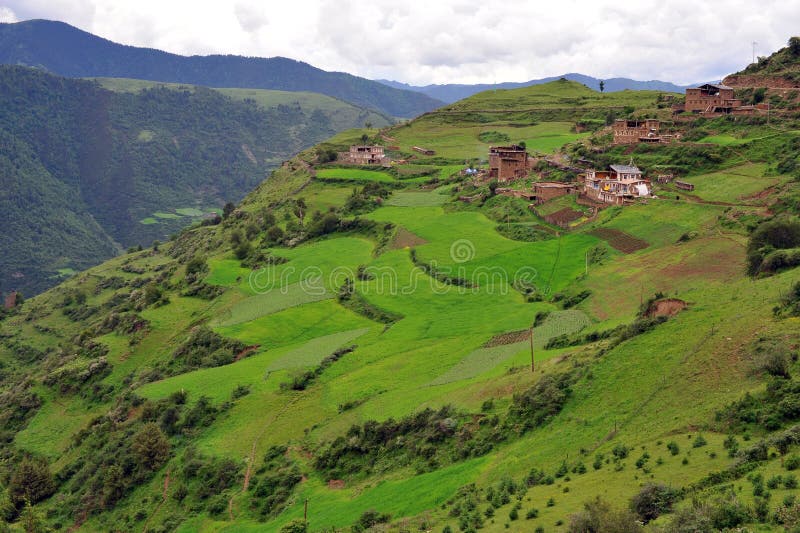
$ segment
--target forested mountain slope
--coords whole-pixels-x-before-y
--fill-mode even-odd
[[[113,255],[119,249],[166,239],[172,233],[229,201],[238,201],[286,157],[347,127],[363,126],[365,121],[380,126],[389,123],[383,116],[324,96],[302,95],[303,102],[265,91],[229,96],[211,89],[147,84],[124,91],[110,91],[91,81],[65,79],[26,67],[2,66],[0,70],[0,130],[3,144],[0,201],[3,218],[0,248],[0,292],[19,290],[30,295],[56,283],[59,275],[81,270]]]
[[[0,63],[25,65],[42,68],[60,75],[70,77],[103,77],[128,78],[193,84],[211,87],[234,87],[316,92],[338,98],[359,106],[374,109],[390,116],[410,118],[438,107],[442,102],[416,92],[391,88],[380,83],[344,73],[324,71],[302,62],[281,57],[267,58],[216,55],[187,57],[152,49],[121,45],[83,31],[62,22],[42,20],[31,20],[10,24],[0,24]]]

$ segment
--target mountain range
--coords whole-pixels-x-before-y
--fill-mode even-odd
[[[513,89],[547,83],[563,78],[581,83],[594,90],[598,90],[601,79],[578,73],[568,73],[561,76],[553,76],[522,82],[505,82],[493,84],[433,84],[422,86],[417,86],[390,80],[375,80],[394,88],[419,92],[447,103],[452,103],[483,91],[503,89]],[[613,92],[625,90],[652,90],[681,93],[688,87],[696,86],[697,84],[682,86],[669,82],[656,80],[646,81],[639,81],[627,78],[613,78],[603,79],[605,92]]]
[[[45,20],[29,20],[21,22],[0,25],[0,63],[22,65],[40,68],[65,77],[101,77],[130,78],[216,87],[255,88],[291,91],[311,91],[338,98],[359,106],[374,109],[394,117],[410,118],[439,107],[443,102],[417,92],[393,88],[380,83],[340,72],[327,72],[302,62],[282,57],[262,58],[229,55],[183,56],[152,49],[121,45],[61,22]]]

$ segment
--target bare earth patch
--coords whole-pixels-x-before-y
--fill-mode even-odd
[[[628,254],[648,247],[650,243],[619,230],[608,228],[599,228],[588,232],[588,233],[606,241],[615,249],[623,253]]]
[[[670,317],[675,315],[688,307],[688,304],[682,300],[673,298],[667,298],[665,299],[657,300],[650,305],[646,313],[646,317],[656,317],[665,316]]]
[[[429,242],[402,227],[399,226],[391,246],[392,249],[400,249],[409,248],[425,244]]]
[[[530,331],[526,329],[527,330],[522,330],[502,333],[495,336],[488,340],[483,346],[485,348],[490,348],[498,346],[518,343],[529,339]]]

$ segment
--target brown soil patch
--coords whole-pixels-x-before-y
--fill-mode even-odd
[[[632,253],[648,247],[649,243],[619,230],[608,228],[600,228],[587,232],[606,241],[615,249],[626,254]]]
[[[496,335],[486,342],[483,346],[484,348],[488,348],[516,343],[528,340],[530,335],[530,331],[526,329],[523,330],[508,332]]]
[[[328,481],[328,488],[332,490],[341,490],[345,488],[345,481],[340,479],[333,479]]]
[[[412,247],[427,244],[427,241],[402,227],[399,227],[393,240],[391,248],[394,249],[403,249],[407,247],[411,248]]]
[[[235,360],[236,362],[250,355],[259,349],[261,345],[252,345],[247,347],[236,355]]]
[[[571,222],[579,219],[584,216],[583,212],[567,207],[544,217],[545,220],[549,223],[557,225],[565,225]]]
[[[670,317],[675,315],[688,307],[688,304],[682,300],[673,298],[667,298],[665,299],[657,300],[650,305],[646,313],[646,317],[656,317],[665,316]]]

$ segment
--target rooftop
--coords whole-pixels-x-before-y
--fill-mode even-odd
[[[614,171],[618,173],[625,174],[642,174],[641,170],[637,167],[632,165],[610,165],[610,168]]]

